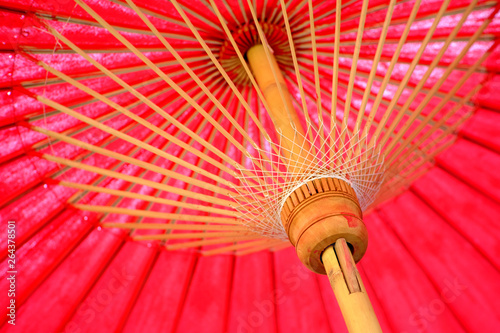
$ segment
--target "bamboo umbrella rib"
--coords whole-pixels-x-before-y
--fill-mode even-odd
[[[402,82],[400,80],[394,79],[389,78],[388,83],[389,84],[397,86]],[[329,66],[321,62],[319,64],[320,69],[323,69],[323,73],[329,73],[324,70],[330,70]],[[369,75],[365,72],[357,71],[356,76],[368,79]],[[301,57],[299,55],[300,62],[305,63],[312,64],[312,60],[307,58]],[[339,72],[347,74],[351,71],[347,68],[339,67]],[[414,84],[408,82],[405,89],[414,90]],[[374,81],[379,82],[383,82],[383,77],[382,79],[377,75],[375,75]],[[422,88],[421,91],[422,93],[426,93],[430,90],[427,88]],[[439,97],[444,96],[444,94],[440,92],[436,92],[435,95]],[[304,69],[304,71],[311,73],[313,72],[309,69]],[[360,89],[355,87],[354,87],[353,92]],[[384,97],[381,98],[381,104],[384,100]],[[466,71],[470,67],[466,67],[468,68],[461,70]],[[341,84],[342,80],[339,80],[339,84]],[[422,66],[427,66],[426,64]],[[325,92],[324,88],[322,88]],[[363,93],[359,94],[362,95]],[[448,66],[445,67],[448,68]],[[346,87],[348,86],[344,85]],[[397,107],[397,105],[394,106]],[[438,67],[440,66],[435,66]]]
[[[465,1],[460,8],[451,8],[446,11],[444,15],[445,17],[463,13],[463,12],[466,7]],[[488,1],[476,6],[476,10],[488,9],[493,7],[498,3],[495,1]],[[374,22],[365,26],[365,31],[375,30],[380,28],[384,25],[382,22]],[[307,31],[301,31],[296,34],[296,41],[303,42],[310,42],[307,38]],[[423,15],[416,18],[415,22],[427,21],[434,18],[435,13],[430,13],[432,14]],[[377,11],[387,9],[387,4],[384,4],[377,7],[377,9],[375,7],[369,8],[367,13],[371,14]],[[401,18],[399,19],[394,19],[390,26],[393,27],[407,23],[406,19]],[[317,31],[323,31],[321,30],[331,29],[331,25],[329,22],[316,26]],[[350,15],[347,19],[342,21],[343,24],[354,20],[360,16],[359,14],[357,15]],[[342,31],[342,35],[347,35],[357,31],[357,28],[352,28]],[[323,32],[321,35],[322,38],[332,38],[334,34],[328,34]],[[406,0],[401,1],[397,1],[396,5],[401,5],[412,1]],[[351,44],[355,42],[352,40]],[[331,14],[333,14],[332,10]]]
[[[452,133],[466,121],[471,115],[471,112],[469,114],[463,117],[458,121],[452,125],[448,127],[435,139],[431,142],[427,143],[425,147],[420,148],[423,155],[418,163],[414,164],[411,164],[413,162],[409,156],[405,158],[400,166],[393,164],[391,166],[387,171],[387,173],[394,173],[396,167],[401,170],[408,168],[407,165],[410,164],[409,168],[407,172],[408,174],[413,172],[425,164],[431,162],[434,157],[448,147],[454,142],[451,140],[443,144],[439,147],[431,152],[431,149],[435,147],[437,142],[441,142],[448,136]],[[396,174],[396,177],[391,178],[386,181],[383,185],[391,184],[410,183],[407,178],[399,176],[399,174]],[[442,119],[443,124],[447,119]],[[392,184],[389,188],[390,189],[394,187]],[[473,91],[477,92],[478,90],[474,89]],[[473,96],[472,92],[469,96]]]
[[[30,126],[31,129],[51,137],[71,144],[104,156],[108,156],[126,163],[130,163],[150,171],[158,173],[196,186],[220,194],[227,195],[233,190],[224,189],[219,186],[210,184],[200,180],[177,173],[171,171],[157,166],[147,162],[142,161],[132,157],[128,156],[81,141],[56,132],[51,131],[35,126]]]
[[[443,16],[445,17],[460,14],[462,14],[467,6],[467,2],[463,2],[462,7],[456,8],[451,8],[446,11]],[[475,6],[476,11],[489,9],[493,8],[497,5],[497,1],[488,1],[481,4]],[[421,22],[430,20],[434,18],[435,14],[436,13],[432,13],[427,15],[423,15],[416,18],[415,22]],[[400,18],[401,19],[396,19],[391,23],[391,27],[401,25],[406,23],[406,19]],[[381,23],[375,23],[365,27],[367,31],[371,30],[375,30],[381,27]],[[348,34],[356,31],[356,29],[352,29],[343,31],[344,34]],[[328,24],[325,24],[320,27],[324,28],[328,28]],[[413,40],[409,42],[417,42],[417,40]],[[323,35],[328,37],[328,34]],[[392,43],[392,40],[388,41]],[[399,2],[399,4],[403,2]]]
[[[43,62],[39,61],[38,64],[50,72],[62,78],[67,82],[78,88],[102,102],[119,111],[123,114],[168,140],[198,156],[210,163],[224,170],[226,173],[233,174],[232,170],[207,155],[202,153],[198,150],[189,145],[164,131],[125,108],[100,94],[92,90],[62,73],[52,68]],[[187,105],[182,108],[187,109]]]
[[[308,0],[300,0],[302,1],[298,3],[291,12],[289,16],[289,18],[290,22],[295,21],[296,21],[297,15],[301,13],[302,13],[303,8],[307,3]],[[287,5],[287,9],[289,8],[292,3],[293,2],[289,2],[285,5]],[[307,23],[303,23],[305,24],[306,27],[307,25]],[[299,22],[302,23],[304,22]]]
[[[213,250],[203,251],[202,254],[206,256],[208,256],[222,253],[241,249],[256,246],[258,246],[271,243],[275,243],[278,241],[271,239],[261,239],[261,240],[245,242],[246,243],[239,243],[232,245],[219,248]]]
[[[352,91],[362,96],[366,90],[359,88],[354,87]],[[379,104],[384,104],[382,105],[388,106],[391,101],[390,99],[382,98]],[[347,90],[347,84],[342,80],[338,80],[338,86],[343,87]],[[443,98],[447,95],[438,91],[436,91],[433,96]],[[322,86],[321,89],[322,93],[330,96],[330,92],[326,88]],[[370,99],[375,100],[377,95],[371,92],[369,92]],[[422,93],[429,94],[430,90],[426,88],[422,88],[421,91]],[[356,108],[351,105],[351,111],[354,110],[359,113],[360,108]],[[411,91],[414,89],[411,85],[407,85],[406,90]],[[394,107],[395,110],[399,110],[402,108],[397,103]],[[378,121],[374,119],[370,124],[371,127],[374,124],[378,124]],[[304,80],[309,82],[313,82],[306,75]],[[452,101],[456,101],[460,100],[453,96],[451,98]],[[368,119],[367,115],[363,113],[362,119]],[[414,111],[410,109],[406,111],[408,115]],[[305,70],[305,72],[311,73],[311,70]],[[422,117],[421,115],[417,115],[417,117]],[[349,127],[347,129],[353,132]],[[364,76],[359,73],[358,74],[360,76]],[[375,81],[379,81],[376,77]],[[397,81],[398,83],[401,81]],[[311,96],[311,94],[308,95]]]
[[[428,114],[423,122],[419,125],[417,129],[410,134],[411,140],[415,137],[414,133],[418,133],[427,124],[430,119],[432,119],[451,98],[465,82],[476,70],[481,64],[489,56],[490,52],[485,52],[482,57],[478,59],[460,79],[448,93],[432,111]],[[456,57],[448,69],[434,85],[431,90],[413,113],[420,113],[432,96],[441,86],[445,81],[448,76],[453,70],[454,68],[466,54],[470,48],[474,43],[474,37],[479,36],[483,30],[484,31],[491,21],[491,17],[484,21],[480,29],[475,34],[471,40],[462,50],[459,56]],[[408,123],[414,120],[413,114],[412,116],[397,134],[395,137],[398,141],[402,136],[402,132],[407,131],[409,127]],[[388,145],[387,152],[394,150],[394,144],[392,143]],[[408,142],[408,137],[404,142]],[[386,140],[381,142],[385,144]],[[391,130],[392,126],[388,129]]]
[[[317,40],[318,49],[318,53],[324,56],[328,56],[328,52],[331,48],[331,41],[330,41],[333,35],[328,37],[324,36],[320,36],[323,38]],[[360,44],[363,46],[370,46],[378,44],[379,40],[378,38],[367,38]],[[429,40],[429,44],[436,43],[443,43],[447,38],[448,34],[445,35],[433,37]],[[485,42],[492,41],[496,38],[494,34],[483,34],[478,39],[478,41]],[[303,41],[305,42],[297,42],[298,47],[297,48],[301,50],[305,50],[310,49],[311,42]],[[395,36],[385,39],[385,45],[397,44],[399,42],[399,38]],[[347,49],[355,45],[355,41],[344,41],[339,44]],[[467,42],[470,38],[470,36],[457,36],[453,42]],[[421,40],[416,38],[407,40],[406,44],[420,44]],[[371,60],[372,58],[366,55],[360,55],[359,59]],[[349,58],[353,56],[345,52],[344,57]]]
[[[201,239],[224,238],[238,236],[261,236],[257,234],[250,232],[229,232],[196,232],[188,233],[190,232],[180,233],[161,234],[149,235],[142,235],[132,236],[133,239],[138,241],[157,240],[183,239]]]
[[[369,0],[363,0],[359,24],[357,34],[356,40],[356,44],[354,50],[353,57],[349,79],[349,83],[346,98],[341,131],[341,145],[343,144],[345,137],[345,129],[347,128],[350,108],[351,104],[352,94],[356,72],[357,66],[357,60],[359,55],[364,28],[367,12],[368,4]]]
[[[80,124],[66,130],[60,132],[60,134],[65,134],[71,137],[85,130],[87,130],[94,127],[84,123]],[[120,114],[120,112],[116,110],[109,112],[93,119],[97,121],[102,122],[112,119]],[[42,140],[30,147],[33,149],[40,149],[44,147],[49,143],[58,142],[49,138]],[[40,118],[37,116],[28,118],[26,121],[30,122],[45,118],[43,114]],[[130,108],[134,107],[141,103],[140,101],[138,102],[133,102],[125,106]],[[149,95],[148,94],[149,98],[153,98],[163,93],[160,91]],[[25,124],[23,120],[19,125],[24,126],[30,127],[29,123]],[[44,114],[48,116],[48,112]],[[59,113],[59,111],[56,112]]]
[[[436,29],[440,21],[442,16],[446,10],[451,0],[444,0],[439,11],[434,20],[425,37],[416,53],[412,62],[393,97],[393,99],[388,107],[385,111],[375,131],[375,132],[370,141],[370,145],[374,145],[376,141],[380,135],[385,126],[387,121],[392,113],[393,108],[395,104],[396,104],[419,61],[429,41]]]
[[[292,244],[288,241],[282,241],[279,243],[276,244],[278,245],[271,246],[269,249],[274,252],[292,246]]]
[[[120,179],[130,182],[151,187],[160,190],[172,193],[215,204],[227,207],[235,206],[233,202],[194,192],[183,190],[176,187],[156,183],[156,182],[128,175],[89,165],[79,162],[49,155],[47,154],[40,154],[42,158],[54,162],[64,165],[85,170],[109,177]]]
[[[117,197],[112,203],[108,202],[108,205],[112,207],[118,207],[123,201],[124,197]],[[158,156],[152,155],[146,160],[146,162],[155,163],[159,158]],[[126,191],[132,192],[137,185],[130,183],[127,187]],[[138,173],[134,174],[140,178],[143,178],[147,172],[146,170],[142,170]],[[129,152],[129,157],[134,153],[136,153],[140,150],[136,147]],[[146,140],[148,140],[157,136],[155,133],[151,133]],[[137,224],[142,221],[143,217],[135,218],[134,219]],[[152,206],[152,202],[148,202],[146,209],[148,209]],[[161,126],[168,126],[168,122],[165,120]],[[101,222],[103,218],[103,214],[101,212],[101,218]],[[163,148],[169,143],[165,143],[162,148]],[[106,212],[104,215],[105,216],[109,215]],[[168,177],[164,177],[164,180],[169,178]],[[122,163],[117,163],[120,164]]]
[[[146,64],[159,76],[166,82],[194,108],[210,121],[210,123],[219,130],[219,132],[232,142],[233,145],[244,153],[249,155],[249,152],[238,142],[232,138],[226,130],[203,110],[199,104],[195,101],[180,87],[168,76],[162,71],[150,60],[139,51],[138,49],[119,33],[91,8],[80,0],[75,0],[81,7],[107,30],[133,53]],[[171,1],[175,6],[176,2]]]
[[[213,63],[217,68],[228,84],[233,92],[240,101],[247,112],[254,116],[253,112],[250,108],[248,104],[227,74],[226,72],[211,50],[200,35],[197,29],[191,22],[176,0],[171,0],[172,3],[186,23],[189,27],[192,32]],[[254,122],[258,125],[260,130],[268,137],[267,131],[261,126],[256,117],[253,117]],[[253,147],[257,147],[253,140],[249,141],[255,146]],[[218,12],[216,9],[216,15],[221,19],[217,13]],[[227,34],[227,32],[224,27],[225,23],[224,22],[223,27]],[[222,18],[221,24],[224,20]],[[212,7],[215,9],[217,7]],[[237,47],[234,48],[237,50]]]
[[[341,26],[341,11],[342,5],[341,1],[336,1],[335,22],[335,38],[333,54],[332,75],[332,83],[331,106],[331,110],[330,121],[331,131],[330,136],[331,140],[330,143],[331,147],[335,148],[336,126],[335,124],[337,119],[336,113],[338,96],[338,80],[339,58],[340,24]]]
[[[387,9],[387,12],[379,41],[375,55],[373,59],[372,67],[370,72],[360,107],[360,112],[358,112],[358,116],[355,125],[354,132],[357,133],[361,126],[361,122],[367,104],[371,89],[376,73],[385,42],[387,34],[391,21],[396,0],[391,0],[389,5]]]
[[[224,224],[237,225],[241,224],[236,217],[223,217],[205,216],[195,215],[179,214],[167,213],[144,210],[120,208],[120,207],[99,206],[93,205],[73,204],[74,207],[82,210],[101,213],[116,214],[122,214],[127,215],[171,220],[193,222],[203,222],[219,224]]]
[[[63,186],[90,192],[104,193],[113,195],[123,197],[156,203],[177,207],[223,215],[232,216],[238,218],[241,214],[235,211],[233,211],[195,204],[191,204],[179,201],[160,198],[149,195],[145,195],[128,191],[118,190],[108,188],[77,183],[65,181],[60,181],[59,184]]]
[[[130,86],[135,89],[159,82],[161,81],[161,78],[155,78],[134,84]],[[127,92],[127,90],[122,88],[101,94],[103,96],[107,98],[115,96]],[[90,104],[100,100],[96,98],[92,98],[87,101],[69,105],[73,108],[75,108]],[[188,82],[189,78],[179,79],[179,84],[183,84]],[[179,95],[171,100],[170,104],[172,104],[181,98]],[[36,58],[30,59],[39,65],[42,66]],[[133,105],[138,105],[144,103],[139,100]],[[153,95],[148,95],[149,93],[144,96],[151,99]],[[71,78],[77,81],[81,78],[77,78],[69,76]],[[192,87],[188,90],[192,92],[196,87]],[[63,80],[58,80],[61,82],[68,83],[67,81]],[[165,93],[167,91],[158,91],[161,93]],[[27,87],[23,85],[24,89]],[[46,63],[45,66],[49,66]],[[54,70],[52,67],[50,70]],[[49,71],[46,67],[45,69]],[[172,93],[174,91],[169,91]]]
[[[175,250],[189,248],[211,245],[225,244],[235,242],[245,241],[258,239],[262,239],[261,235],[252,236],[244,235],[236,235],[238,236],[220,238],[212,239],[206,239],[195,241],[180,243],[172,245],[167,245],[167,250]]]
[[[308,0],[309,21],[310,31],[310,36],[312,52],[313,62],[314,79],[316,94],[316,99],[318,118],[319,122],[323,123],[321,96],[320,89],[320,85],[318,67],[318,60],[316,42],[315,24],[312,0]]]
[[[393,182],[388,182],[384,184],[384,188],[381,189],[379,196],[375,202],[371,206],[375,207],[386,200],[393,197],[402,191],[394,190],[397,188],[402,188],[406,187],[425,174],[432,165],[431,163],[428,167],[424,168],[420,171],[410,176],[394,178],[397,181]],[[426,155],[426,157],[421,159],[421,160],[417,165],[413,166],[409,172],[414,172],[427,163],[428,165],[434,158],[434,157],[449,147],[454,143],[454,140],[449,140],[437,149],[431,154]],[[457,125],[461,125],[464,121],[460,121]],[[448,131],[446,135],[450,134]]]
[[[80,18],[74,18],[70,16],[66,17],[62,16],[53,16],[45,15],[42,13],[34,13],[39,18],[45,20],[60,21],[65,23],[76,24],[80,25],[87,26],[99,27],[99,25],[92,21],[88,21],[84,19]],[[134,28],[115,25],[114,23],[113,28],[118,31],[140,35],[150,36],[151,34],[148,30],[142,29],[138,27]],[[182,41],[194,42],[195,39],[186,34],[184,34],[180,31],[175,33],[161,32],[162,36],[167,38],[174,39]],[[207,41],[215,45],[218,43],[218,40],[211,35],[207,33],[206,36]],[[125,4],[120,2],[115,2],[120,5],[125,6]],[[115,0],[108,0],[113,2]],[[180,25],[176,23],[174,24]]]
[[[399,42],[388,67],[387,72],[381,84],[380,88],[369,115],[362,132],[361,137],[365,137],[370,129],[371,124],[374,120],[384,93],[390,78],[393,70],[397,62],[400,53],[405,43],[407,37],[415,19],[421,2],[421,0],[416,0],[414,4],[406,25]],[[370,143],[373,145],[374,141]]]
[[[316,43],[315,22],[313,9],[312,0],[309,0],[308,3],[309,19],[309,23],[311,36],[311,43],[313,59],[314,82],[315,84],[316,99],[315,103],[317,107],[318,121],[319,128],[323,128],[324,121],[323,118],[323,109],[321,99],[320,81],[318,67],[318,59]],[[319,131],[320,146],[324,148],[325,146],[324,142],[325,142],[323,129]],[[308,113],[307,109],[304,109],[304,113]],[[323,149],[323,153],[326,153],[325,149]]]
[[[247,3],[254,21],[254,23],[261,41],[268,62],[271,63],[270,47],[263,31],[261,25],[258,20],[256,12],[251,0],[247,0]],[[292,111],[288,109],[288,105],[285,101],[285,96],[283,90],[283,88],[279,82],[275,68],[271,65],[271,70],[282,102],[285,107],[285,110],[288,116],[288,119],[291,123],[292,121],[291,113]],[[261,88],[256,88],[259,89]]]
[[[176,20],[176,19],[171,17],[165,16],[150,10],[144,9],[144,11],[148,13],[148,14],[157,18],[159,18],[170,23],[184,27],[185,27],[184,23],[180,20]],[[59,16],[46,15],[42,13],[38,13],[42,18],[55,19],[61,19],[65,21],[66,22],[69,18],[71,21],[71,17]],[[82,24],[91,25],[95,26],[96,24],[95,22],[91,21],[87,21],[82,19],[78,19],[78,23],[79,22],[82,22]],[[125,5],[117,0],[108,0],[111,2],[122,5],[122,6]],[[77,21],[77,19],[72,19],[76,21]],[[118,27],[116,28],[120,28],[122,27]]]
[[[228,150],[230,146],[226,140],[225,148],[224,149],[225,153],[228,153]],[[232,129],[231,127],[231,131],[234,132],[237,130],[233,127]],[[245,155],[242,154],[241,157],[241,159],[245,158]],[[213,131],[212,135],[216,134],[215,133],[215,131]],[[242,164],[242,161],[240,161],[240,164]],[[246,234],[248,234],[248,232],[243,233]],[[200,159],[200,163],[202,162]],[[230,133],[233,134],[235,133]],[[241,234],[243,234],[242,232]],[[167,244],[166,246],[168,246]]]
[[[285,248],[291,246],[291,243],[287,241],[277,240],[271,240],[259,246],[255,246],[249,249],[237,252],[234,254],[239,256],[246,255],[260,251],[267,249],[281,248]]]
[[[234,49],[243,68],[251,82],[261,102],[266,110],[270,110],[267,102],[259,88],[257,83],[250,70],[246,61],[240,51],[238,46],[217,6],[213,0],[209,0],[211,5],[225,32],[227,37]],[[270,143],[271,147],[276,154],[279,155],[277,146],[271,139],[269,135],[262,125],[259,119],[250,107],[232,81],[227,75],[226,71],[223,70],[218,61],[213,64],[215,64],[218,69],[220,67],[221,73],[242,104],[245,109],[259,129],[261,134],[265,137],[266,141]],[[210,50],[208,49],[207,53],[212,54]],[[270,163],[266,158],[264,154],[264,159]]]
[[[303,86],[300,71],[297,60],[297,55],[295,49],[295,43],[292,34],[287,12],[286,9],[285,0],[280,0],[281,8],[288,40],[289,45],[296,77],[297,83],[299,90],[301,98],[302,108],[306,120],[310,121],[308,112],[307,111],[307,106],[304,94]]]
[[[246,61],[241,53],[237,44],[229,29],[225,20],[219,10],[217,6],[213,0],[209,0],[214,12],[218,18],[225,33],[236,53],[240,62],[252,84],[255,89],[260,100],[263,104],[265,109],[269,110],[267,102],[262,93],[258,88],[258,85],[250,70]],[[232,80],[228,77],[226,81],[237,95],[245,109],[250,115],[252,119],[268,142],[270,142],[275,149],[274,145],[267,131],[263,128],[262,124],[253,111],[249,106],[246,100],[241,96],[241,97],[237,94],[238,90],[233,84]],[[220,73],[226,78],[227,75],[225,71]]]
[[[37,100],[44,104],[59,110],[60,111],[86,123],[103,131],[120,138],[139,147],[156,154],[168,160],[181,165],[198,173],[216,181],[229,187],[233,187],[231,183],[200,168],[195,167],[188,163],[155,147],[145,143],[137,139],[87,117],[76,112],[53,101],[47,99],[41,96],[36,96]]]
[[[380,144],[383,148],[388,139],[388,132],[393,132],[396,126],[401,120],[403,116],[402,115],[409,107],[411,103],[425,84],[430,76],[435,67],[439,62],[447,49],[456,36],[477,2],[477,0],[473,0],[460,20],[448,37],[443,46],[438,53],[417,85],[397,116],[391,124],[388,130],[382,139]],[[430,92],[426,96],[417,109],[417,112],[413,112],[412,115],[406,124],[413,122],[414,115],[419,114],[422,109],[421,107],[427,103],[438,90],[441,85],[448,76],[474,43],[476,39],[472,39],[461,52],[459,56],[455,58],[452,63],[443,74],[440,79],[432,88]],[[479,36],[481,29],[473,36]],[[402,128],[408,129],[407,125]]]
[[[190,130],[180,122],[163,110],[125,82],[112,73],[106,68],[100,64],[83,51],[53,28],[47,25],[47,29],[77,53],[83,57],[93,65],[103,72],[109,77],[123,87],[129,92],[142,101],[166,119],[170,121],[175,126],[188,135],[194,138],[199,143],[208,149],[222,159],[231,165],[243,168],[242,166],[237,166],[234,161],[214,147],[211,143],[207,142],[201,138],[195,133]]]
[[[424,128],[418,128],[414,130],[408,138],[402,141],[402,145],[406,145],[408,151],[404,153],[402,149],[396,151],[387,161],[387,165],[391,165],[395,158],[392,156],[397,156],[397,160],[405,160],[411,152],[413,147],[418,147],[431,135],[439,128],[441,128],[450,117],[456,114],[457,111],[461,109],[468,100],[478,92],[483,86],[483,84],[478,84],[475,88],[468,92],[468,94],[462,98],[462,100],[458,103],[445,115],[438,121],[433,124],[431,128],[420,137],[417,142],[412,142],[418,133],[419,134]],[[451,126],[455,128],[455,125]]]
[[[211,124],[215,127],[241,151],[248,156],[249,152],[231,136],[216,121],[197,104],[190,103],[190,100],[194,101],[184,92],[167,76],[157,68],[153,67],[155,65],[141,54],[134,51],[133,45],[115,31],[110,30],[110,27],[105,20],[100,17],[88,6],[84,9],[107,29],[119,40],[130,49],[142,60],[161,77],[175,90],[189,103],[199,111],[202,115],[208,119]],[[200,87],[219,108],[235,127],[236,126],[249,142],[257,149],[256,145],[246,132],[244,132],[234,119],[208,89],[191,70],[187,70],[192,77],[200,86]],[[172,53],[185,69],[188,69],[188,67],[173,49],[168,47],[169,45],[161,36],[157,36]],[[149,28],[155,29],[157,31],[148,20],[149,24],[145,21]],[[146,20],[148,19],[143,15],[140,17]],[[259,181],[258,177],[253,179]],[[134,10],[139,8],[135,7]]]
[[[185,204],[186,198],[187,197],[181,197],[179,201],[179,205],[176,206],[176,208],[175,213],[179,213],[182,206],[181,204]],[[208,140],[212,142],[216,132],[213,128],[208,138]],[[198,126],[198,128],[204,128],[207,121],[204,117],[202,121]],[[197,166],[201,167],[201,163],[204,163],[203,159],[199,158],[197,162],[196,163]],[[192,189],[192,185],[188,184],[187,185],[186,190],[191,191]],[[180,156],[182,158],[185,156],[186,152],[184,150]],[[177,170],[179,166],[175,165],[173,169],[173,171],[177,171]],[[194,139],[190,138],[187,143],[189,143]],[[222,172],[219,168],[218,173],[219,174],[223,173]],[[169,230],[166,230],[167,234],[171,234]],[[164,243],[169,240],[166,239],[161,242]],[[194,176],[193,172],[192,174],[188,176]],[[164,148],[168,150],[168,146]],[[155,195],[159,195],[160,193],[159,192]],[[227,141],[226,143],[226,147],[228,145]],[[208,206],[212,209],[214,207]],[[176,223],[175,221],[172,223]],[[215,109],[215,105],[214,108],[212,109]],[[219,117],[222,117],[222,113],[221,116]]]
[[[352,0],[343,3],[343,5],[341,0],[341,3],[337,6],[336,4],[336,8],[326,12],[320,15],[315,19],[320,20],[333,14],[341,11],[342,9],[347,7],[355,3],[358,0]],[[310,32],[306,31],[307,29],[308,23],[304,21],[304,22],[294,25],[295,29],[297,32],[296,37],[300,37],[301,36],[306,35]],[[302,15],[298,5],[296,11],[297,15]],[[302,2],[300,7],[304,7],[306,5],[306,1],[309,1],[307,0],[306,0]],[[340,22],[342,23],[347,22],[348,20],[344,21]]]
[[[24,46],[19,48],[20,51],[27,52],[31,54],[74,54],[77,52],[72,49],[60,49],[62,48],[54,49],[32,48]],[[132,52],[126,48],[92,49],[86,48],[84,52],[91,54],[108,53],[111,51],[114,53],[120,53],[131,54]],[[164,48],[154,48],[138,47],[137,50],[143,52],[164,52]],[[187,53],[197,52],[200,50],[195,47],[186,47],[182,50]],[[47,25],[47,22],[43,22],[44,25]],[[44,20],[49,21],[49,18]]]
[[[220,102],[210,91],[206,86],[185,62],[168,42],[165,38],[161,36],[156,28],[131,0],[126,0],[127,2],[153,33],[163,44],[167,49],[176,59],[211,100],[227,118],[233,126],[235,126],[248,142],[250,142],[254,148],[258,148],[257,144],[253,140],[248,134],[235,120],[229,113],[227,110]]]
[[[100,224],[104,227],[109,228],[132,229],[146,229],[169,230],[206,231],[223,231],[242,232],[249,230],[243,226],[227,225],[193,224],[176,224],[168,223],[170,224],[160,223],[130,223],[110,222],[107,222]]]
[[[115,142],[119,138],[110,135],[95,144],[103,148],[110,144],[110,143]],[[119,130],[124,133],[129,133],[140,125],[136,123],[131,123]],[[97,121],[101,121],[105,119],[111,119],[120,113],[116,111],[94,119]],[[69,134],[69,136],[72,136],[84,130],[87,130],[94,127],[89,125]],[[155,113],[151,110],[142,115],[147,119],[153,117]],[[148,143],[154,137],[154,133],[151,133],[147,138],[142,141]],[[137,150],[138,152],[139,148],[133,144],[129,151]],[[20,123],[20,125],[29,128],[33,125],[26,123]],[[95,153],[89,152],[91,153],[83,153],[85,157],[89,157]],[[61,134],[65,134],[64,130]],[[50,141],[50,138],[47,139]],[[49,142],[53,143],[54,141]],[[79,155],[82,156],[82,154]]]
[[[46,174],[45,177],[53,177],[53,178],[64,175],[64,173],[68,172],[72,169],[67,166],[63,168],[61,165],[59,170],[55,172],[50,174]],[[118,139],[111,136],[109,136],[100,142],[101,145],[106,145]],[[75,200],[77,200],[81,193],[77,192],[67,200],[67,203],[71,203]],[[135,124],[131,124],[122,129],[125,132],[129,131],[133,129],[138,125]],[[75,157],[74,159],[85,158],[91,154],[82,153]],[[110,167],[110,170],[117,168],[120,162],[114,164],[116,165]],[[92,184],[97,184],[100,180],[95,180]],[[135,148],[132,147],[131,150]]]
[[[170,22],[183,27],[188,28],[186,24],[181,20],[166,16],[158,12],[148,9],[143,6],[138,6],[141,10],[143,12],[150,16],[152,16],[168,22]],[[220,31],[220,27],[216,26],[214,23],[209,21],[208,19],[204,18],[204,22],[208,25],[214,27],[215,29]],[[120,5],[128,7],[126,4],[119,0],[108,0]],[[210,30],[206,31],[205,29],[202,30],[208,35],[213,32]],[[190,13],[193,11],[188,8],[187,9]]]

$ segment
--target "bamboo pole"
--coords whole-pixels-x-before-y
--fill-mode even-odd
[[[292,102],[292,98],[289,93],[283,76],[275,59],[271,54],[269,58],[266,52],[265,46],[261,44],[257,44],[248,50],[247,56],[250,66],[258,84],[264,95],[269,107],[268,112],[277,130],[284,137],[288,139],[283,141],[282,144],[287,151],[282,152],[289,161],[289,172],[300,172],[308,162],[309,145],[305,139],[305,134]]]
[[[331,285],[347,326],[349,333],[369,333],[382,332],[366,291],[354,262],[351,252],[345,240],[341,237],[334,245],[330,245],[322,254],[322,259],[326,269]]]

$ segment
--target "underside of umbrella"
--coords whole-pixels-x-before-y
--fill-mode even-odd
[[[2,0],[0,105],[0,203],[3,229],[1,238],[3,307],[2,331],[67,332],[109,331],[146,332],[330,332],[346,331],[341,310],[351,331],[352,327],[335,284],[340,281],[348,286],[347,295],[368,294],[383,332],[494,332],[500,328],[500,255],[499,204],[500,126],[498,84],[500,24],[497,1],[236,1],[8,1]],[[360,260],[366,249],[366,229],[370,239],[367,253],[351,275],[361,290],[351,290],[341,243],[348,258]],[[327,209],[341,224],[318,223]],[[366,310],[350,311],[356,323]],[[330,281],[305,269],[329,273]],[[328,266],[326,246],[330,248],[333,266]],[[329,235],[316,239],[319,228]],[[331,293],[331,282],[341,309]]]

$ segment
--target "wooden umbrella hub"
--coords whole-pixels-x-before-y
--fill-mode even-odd
[[[282,222],[290,241],[295,247],[299,258],[303,264],[311,270],[320,274],[327,274],[321,258],[324,250],[339,239],[344,238],[349,245],[355,262],[360,260],[366,251],[368,240],[367,231],[362,219],[362,213],[354,189],[344,180],[333,178],[322,178],[308,182],[292,192],[286,200],[281,213]]]

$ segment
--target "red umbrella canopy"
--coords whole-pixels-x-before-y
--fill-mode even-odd
[[[249,230],[233,223],[237,215],[226,192],[265,154],[280,171],[279,154],[273,154],[283,138],[276,130],[246,64],[245,52],[259,42],[269,47],[278,63],[309,143],[321,154],[322,144],[334,135],[345,138],[353,150],[379,151],[385,158],[385,178],[376,178],[378,194],[368,195],[364,220],[370,235],[370,248],[358,266],[384,332],[494,332],[500,329],[500,229],[496,221],[500,213],[500,175],[494,167],[500,165],[500,97],[494,92],[500,87],[498,38],[500,26],[498,1],[345,1],[341,3],[303,0],[142,1],[0,0],[1,17],[0,142],[1,276],[2,332],[309,332],[347,331],[327,278],[308,271],[275,228]],[[184,233],[200,230],[217,233],[221,225],[227,225],[225,242],[201,239]],[[176,225],[178,229],[140,229],[148,223]],[[359,198],[367,181],[344,176],[356,186]],[[330,149],[349,146],[332,138]],[[134,223],[134,229],[102,228],[127,224]]]

